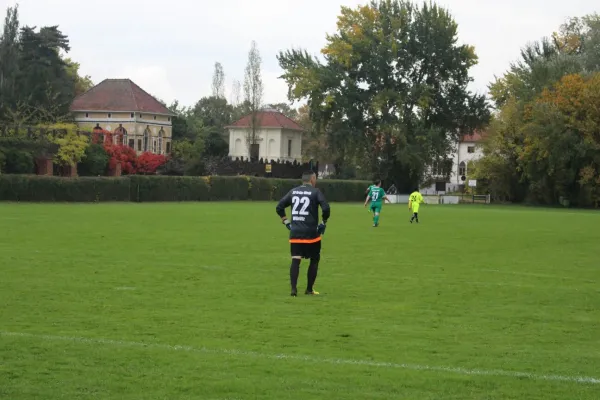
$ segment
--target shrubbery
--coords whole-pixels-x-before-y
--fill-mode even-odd
[[[176,201],[221,201],[240,200],[273,201],[278,200],[294,187],[301,183],[297,180],[271,179],[240,176],[234,177],[141,176],[137,175],[116,178],[104,177],[86,177],[72,178],[50,177],[31,175],[0,175],[0,201],[69,202],[118,201],[147,202]],[[369,182],[363,181],[345,181],[323,180],[318,182],[318,186],[325,194],[328,200],[337,202],[350,201],[362,201]]]

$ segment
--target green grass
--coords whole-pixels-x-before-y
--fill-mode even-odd
[[[370,215],[359,205],[333,205],[316,288],[323,296],[290,298],[288,284],[289,250],[285,229],[279,222],[272,203],[207,204],[0,205],[0,399],[320,399],[599,399],[600,383],[572,381],[577,376],[600,378],[600,228],[600,213],[482,206],[422,206],[420,225],[408,225],[409,214],[404,205],[384,206],[380,229],[371,228]],[[304,286],[306,264],[300,275]]]

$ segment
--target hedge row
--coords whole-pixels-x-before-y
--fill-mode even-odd
[[[300,180],[274,179],[247,177],[223,177],[219,176],[203,177],[151,176],[131,176],[115,178],[105,177],[89,177],[69,178],[28,175],[0,175],[0,201],[65,202],[92,202],[115,201],[152,202],[177,201],[212,201],[243,200],[266,201],[278,200],[293,188],[301,184]],[[320,180],[317,185],[329,201],[336,202],[362,201],[365,196],[365,190],[369,183],[365,181],[350,181]]]

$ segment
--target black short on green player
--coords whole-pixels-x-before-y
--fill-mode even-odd
[[[384,190],[381,187],[382,182],[379,179],[375,184],[370,187],[364,205],[366,209],[369,199],[371,202],[370,211],[374,213],[373,220],[373,226],[378,228],[379,224],[379,217],[384,201],[390,203],[390,201],[387,197]]]

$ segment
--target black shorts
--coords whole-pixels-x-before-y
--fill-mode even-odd
[[[291,243],[291,257],[301,257],[305,259],[320,260],[321,245],[321,241],[318,241],[314,243]]]

